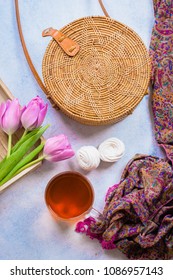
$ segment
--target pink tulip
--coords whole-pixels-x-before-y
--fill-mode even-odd
[[[40,127],[44,120],[47,110],[48,105],[46,104],[44,104],[43,100],[38,96],[37,96],[30,101],[26,107],[21,117],[21,121],[24,128],[29,131],[34,129]]]
[[[8,100],[4,103],[1,103],[0,108],[0,125],[1,129],[9,135],[11,135],[19,128],[21,124],[20,119],[21,121],[21,115],[23,111],[24,110],[20,108],[20,105],[18,99],[13,99],[15,100]]]
[[[74,155],[74,151],[73,151],[69,142],[66,136],[62,134],[59,135],[51,138],[50,138],[47,140],[46,141],[43,152],[44,157],[48,160],[54,162],[60,161],[63,160],[70,158]]]

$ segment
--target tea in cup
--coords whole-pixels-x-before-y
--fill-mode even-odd
[[[80,173],[71,171],[67,171],[59,174],[53,177],[48,183],[45,192],[45,200],[47,206],[54,218],[62,220],[69,220],[78,218],[89,212],[92,208],[94,200],[94,191],[92,186],[88,179]]]

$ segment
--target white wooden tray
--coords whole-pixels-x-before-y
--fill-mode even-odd
[[[26,174],[32,171],[38,167],[43,163],[41,162],[38,163],[28,168],[17,175],[0,187],[0,192],[2,191],[19,179]],[[0,129],[0,161],[6,156],[7,152],[7,141],[8,139],[6,134]],[[14,97],[4,83],[0,79],[0,104],[8,99],[13,99]],[[22,133],[22,130],[18,131],[13,135],[13,144],[17,142]]]

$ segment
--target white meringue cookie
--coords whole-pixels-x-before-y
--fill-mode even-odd
[[[101,160],[105,161],[106,162],[113,162],[117,161],[124,155],[125,149],[124,143],[120,140],[116,138],[110,138],[106,140],[99,145],[98,149],[100,156]]]
[[[100,162],[100,156],[98,150],[93,146],[83,146],[76,152],[76,156],[78,163],[82,169],[89,171],[90,171],[97,168],[99,166]]]

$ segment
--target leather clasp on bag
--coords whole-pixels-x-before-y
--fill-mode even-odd
[[[64,51],[67,55],[71,56],[75,56],[78,52],[80,48],[78,44],[76,42],[69,38],[61,32],[51,27],[46,29],[42,32],[42,35],[43,37],[50,36],[55,40]]]

